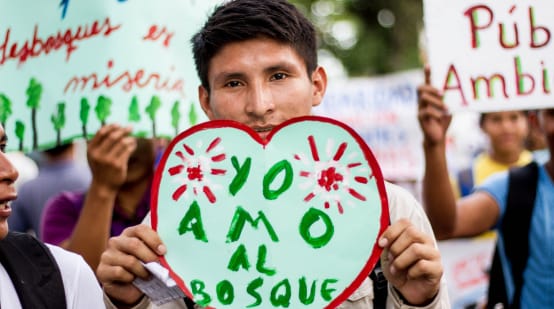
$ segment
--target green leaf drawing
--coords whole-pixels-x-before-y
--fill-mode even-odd
[[[180,105],[180,103],[178,100],[174,102],[174,103],[171,110],[171,117],[172,121],[171,122],[172,126],[175,130],[175,135],[178,135],[179,131],[179,123],[181,118],[181,114],[179,109]]]
[[[87,139],[87,127],[90,110],[91,106],[90,105],[87,98],[83,97],[80,102],[80,118],[82,126],[82,130],[83,138]]]
[[[38,135],[36,123],[36,116],[37,110],[40,106],[40,100],[42,92],[43,87],[35,78],[31,78],[28,87],[26,91],[27,96],[27,100],[26,104],[31,110],[31,122],[33,135],[33,149],[37,149],[38,145]]]
[[[42,86],[35,78],[31,78],[29,85],[26,91],[27,96],[27,100],[26,104],[29,108],[34,109],[38,109],[40,106],[40,100],[42,92]]]
[[[198,118],[197,112],[196,112],[194,103],[191,102],[189,113],[188,115],[190,126],[195,126],[193,125],[197,124]]]
[[[90,105],[87,98],[83,97],[80,102],[80,118],[82,125],[87,125],[90,112]]]
[[[61,130],[65,125],[66,120],[65,113],[65,102],[61,102],[57,104],[57,109],[56,113],[51,116],[51,121],[57,134],[57,138],[56,143],[57,146],[61,145]]]
[[[149,116],[152,121],[152,133],[153,137],[156,137],[156,124],[155,117],[157,113],[157,112],[161,106],[161,102],[158,96],[153,96],[151,99],[150,104],[146,107],[145,111]]]
[[[98,97],[97,104],[95,108],[95,112],[98,119],[101,122],[102,126],[106,124],[106,121],[108,117],[111,113],[111,109],[112,101],[111,99],[102,95]]]
[[[58,130],[62,129],[65,125],[66,120],[65,113],[65,102],[61,102],[57,104],[57,109],[56,113],[51,116],[51,121],[54,126],[54,129]]]
[[[17,120],[15,124],[15,134],[19,141],[19,150],[22,151],[23,151],[23,147],[25,131],[25,125],[22,121],[18,120]]]
[[[4,128],[5,130],[5,127],[7,120],[12,114],[13,113],[12,108],[12,103],[10,99],[4,94],[0,94],[0,122]]]
[[[129,119],[127,119],[131,122],[139,122],[141,118],[138,100],[139,99],[135,96],[133,96],[129,107]]]

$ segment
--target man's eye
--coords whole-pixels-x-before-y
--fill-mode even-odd
[[[273,81],[274,80],[281,80],[286,78],[288,76],[284,73],[277,73],[272,76]]]
[[[0,152],[5,153],[5,152],[7,145],[5,144],[0,144]]]
[[[236,87],[240,86],[240,82],[236,81],[231,81],[227,83],[226,86],[229,87],[233,88]]]

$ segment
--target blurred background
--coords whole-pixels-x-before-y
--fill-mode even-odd
[[[334,57],[340,61],[332,68],[351,77],[367,76],[390,73],[422,67],[422,62],[419,50],[420,34],[423,27],[423,16],[422,1],[414,0],[398,1],[400,0],[293,0],[292,2],[300,6],[317,26],[320,33],[321,55],[322,61],[329,61],[326,57]]]

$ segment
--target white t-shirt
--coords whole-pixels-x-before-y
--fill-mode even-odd
[[[102,291],[98,282],[92,270],[80,255],[65,250],[57,246],[49,245],[48,246],[56,260],[60,269],[64,286],[67,308],[80,309],[93,309],[104,308]],[[7,272],[4,267],[0,265],[0,308],[18,309],[22,309],[17,293],[11,280]]]

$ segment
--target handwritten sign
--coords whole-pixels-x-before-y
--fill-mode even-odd
[[[543,0],[504,1],[486,0],[482,1],[460,0],[450,1],[424,0],[425,31],[428,41],[428,57],[432,72],[432,83],[444,91],[445,101],[452,111],[461,110],[487,111],[552,107],[554,84],[554,16],[554,5],[551,1]]]
[[[289,120],[273,130],[265,142],[256,133],[242,124],[229,121],[211,121],[192,127],[175,138],[166,150],[155,175],[152,199],[152,225],[169,249],[162,262],[185,293],[204,306],[236,308],[300,307],[319,308],[333,308],[345,300],[363,281],[377,262],[381,250],[375,243],[388,224],[388,208],[383,179],[376,161],[367,146],[355,132],[344,124],[328,118],[311,116]]]
[[[323,116],[331,117],[347,124],[355,130],[371,148],[379,163],[385,179],[397,181],[419,179],[423,173],[423,157],[421,149],[422,136],[417,121],[417,86],[423,83],[423,73],[420,69],[375,77],[350,79],[342,81],[330,81],[323,104],[314,109],[315,114]]]
[[[97,1],[54,0],[44,1],[21,0],[17,1],[2,1],[0,14],[0,121],[13,142],[8,148],[21,150],[44,149],[74,138],[92,136],[103,123],[114,122],[132,125],[136,135],[173,137],[178,132],[198,121],[197,90],[198,81],[191,53],[190,38],[200,27],[209,12],[218,1],[174,0],[146,1],[103,0]]]

